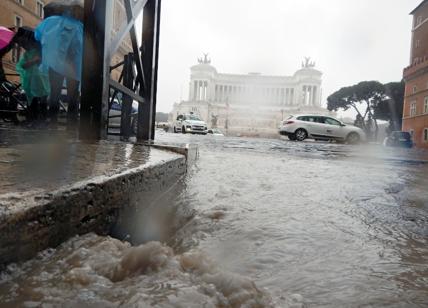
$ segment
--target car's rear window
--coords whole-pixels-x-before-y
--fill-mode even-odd
[[[318,122],[317,119],[317,117],[309,116],[301,116],[297,118],[297,120],[309,122]]]
[[[401,138],[403,139],[410,140],[411,138],[411,136],[409,132],[396,132],[394,133],[397,138]]]

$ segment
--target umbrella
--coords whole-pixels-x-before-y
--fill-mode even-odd
[[[36,46],[39,43],[35,40],[34,33],[34,29],[31,28],[26,26],[22,26],[24,27],[19,27],[15,35],[13,40],[19,45],[24,48],[28,50],[29,49]]]
[[[55,15],[65,15],[70,16],[78,20],[83,21],[84,11],[84,0],[56,0],[51,2],[44,6],[44,14],[45,18]]]
[[[9,29],[5,27],[0,26],[0,49],[2,49],[8,45],[11,41],[15,34],[14,32]]]

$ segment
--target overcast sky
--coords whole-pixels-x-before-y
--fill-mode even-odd
[[[174,102],[188,99],[188,86],[190,75],[190,68],[203,53],[209,53],[213,65],[221,73],[239,73],[258,72],[271,75],[292,75],[300,66],[304,56],[310,56],[316,61],[318,69],[323,72],[323,105],[328,95],[342,87],[354,84],[363,80],[378,80],[382,82],[399,81],[402,75],[402,70],[409,62],[411,27],[411,17],[408,13],[422,1],[420,0],[237,0],[162,0],[162,9],[158,96],[158,111],[170,112]]]

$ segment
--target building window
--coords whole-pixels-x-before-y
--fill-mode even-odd
[[[415,48],[419,48],[420,46],[420,40],[418,39],[417,41],[416,39]]]
[[[412,92],[414,95],[417,91],[417,86],[413,86],[412,91]]]
[[[43,7],[44,7],[44,3],[41,1],[37,1],[36,8],[36,14],[41,18],[43,18],[44,14]]]
[[[410,116],[416,116],[416,102],[412,102],[410,108]]]
[[[22,22],[23,24],[22,20],[22,17],[17,15],[15,17],[15,26],[18,27],[22,27]]]
[[[416,23],[417,26],[421,24],[422,22],[422,16],[418,16],[417,21],[417,25]]]
[[[428,114],[428,97],[425,97],[424,102],[424,109],[423,113],[426,114]]]
[[[21,49],[16,45],[12,50],[12,62],[17,63],[20,57],[20,55]],[[15,27],[17,28],[22,27],[23,22],[21,17],[17,15],[15,17]]]
[[[414,140],[414,131],[412,128],[409,132],[411,136],[412,140]]]
[[[24,5],[24,0],[16,0],[16,2],[20,4],[20,5]]]

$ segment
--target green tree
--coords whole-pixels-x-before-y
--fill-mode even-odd
[[[377,137],[378,129],[377,119],[374,114],[374,110],[385,98],[385,88],[383,84],[377,81],[364,81],[349,87],[345,87],[334,93],[327,98],[327,106],[328,110],[333,111],[353,109],[357,112],[357,117],[362,129],[366,132],[369,137]],[[372,127],[374,127],[374,132],[372,131]]]
[[[378,119],[389,121],[389,131],[397,130],[401,130],[402,125],[403,109],[404,99],[405,85],[404,80],[400,82],[394,82],[388,83],[384,85],[385,90],[386,98],[377,105],[374,110],[374,116]]]

